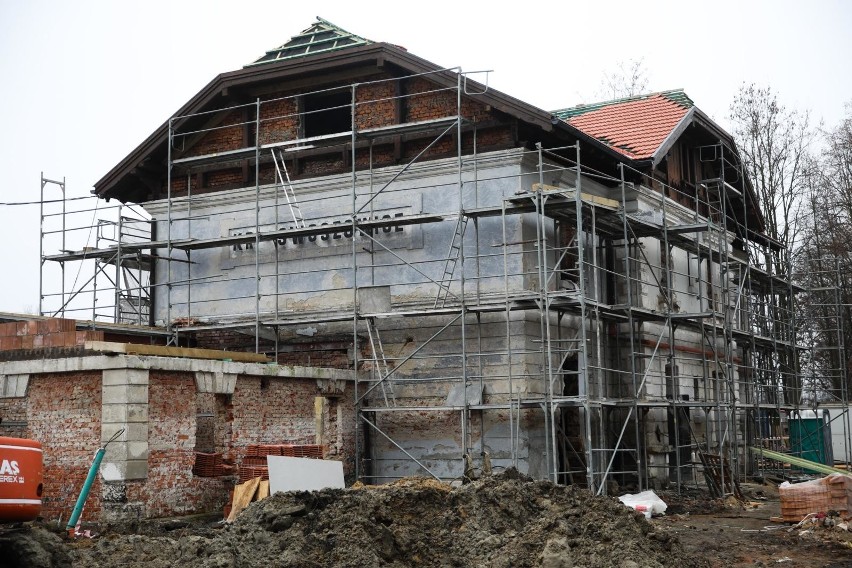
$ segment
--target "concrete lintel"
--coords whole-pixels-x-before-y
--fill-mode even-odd
[[[19,375],[101,370],[152,370],[193,372],[202,371],[227,374],[305,379],[328,379],[342,381],[354,381],[355,373],[350,370],[271,364],[249,363],[183,358],[130,355],[95,355],[91,356],[0,362],[0,375]]]
[[[206,371],[195,371],[195,381],[198,392],[222,394],[233,394],[235,389],[237,376],[235,373],[214,372]]]
[[[26,396],[26,394],[29,378],[29,374],[7,374],[5,375],[0,375],[0,397],[5,398],[21,398]]]

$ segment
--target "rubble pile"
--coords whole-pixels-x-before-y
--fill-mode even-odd
[[[612,498],[594,497],[583,490],[528,479],[513,471],[456,488],[432,480],[406,479],[386,486],[276,494],[247,508],[233,524],[217,529],[171,531],[167,536],[122,535],[110,534],[70,547],[75,566],[172,567],[255,567],[284,566],[303,567],[424,566],[563,567],[620,567],[678,566],[682,568],[705,566],[704,560],[687,557],[674,536],[654,529],[650,523]]]

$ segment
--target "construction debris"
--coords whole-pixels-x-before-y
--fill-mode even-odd
[[[111,566],[156,568],[179,565],[188,567],[349,566],[490,566],[499,567],[550,566],[625,567],[654,566],[704,567],[707,561],[686,555],[676,537],[656,529],[641,516],[626,508],[614,498],[593,496],[583,489],[532,480],[513,471],[454,487],[429,479],[407,479],[385,486],[303,492],[279,493],[248,506],[230,525],[177,539],[175,535],[151,537],[138,535],[114,536],[71,548],[75,564],[92,567]]]

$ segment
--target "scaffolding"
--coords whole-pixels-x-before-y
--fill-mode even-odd
[[[65,180],[52,180],[41,175],[39,315],[124,324],[150,325],[150,274],[153,262],[152,249],[147,243],[151,240],[150,219],[139,206],[121,204],[104,207],[99,199],[91,198],[67,197]],[[49,188],[57,188],[61,195],[53,196]]]
[[[500,126],[472,119],[465,103],[488,91],[459,69],[445,69],[251,103],[169,119],[165,196],[136,216],[97,226],[96,246],[41,256],[61,267],[62,291],[40,295],[59,300],[41,314],[65,315],[79,296],[91,296],[92,321],[107,318],[166,327],[172,341],[228,330],[254,337],[254,349],[278,360],[285,342],[318,332],[349,334],[355,379],[356,475],[377,483],[413,473],[454,480],[477,470],[522,465],[555,482],[580,484],[599,494],[610,492],[613,482],[647,488],[666,478],[679,488],[702,484],[718,495],[737,494],[741,477],[777,466],[750,456],[747,447],[784,447],[782,416],[814,401],[803,396],[795,300],[800,293],[774,244],[735,212],[744,203],[742,163],[723,141],[696,148],[706,176],[676,189],[622,163],[617,172],[602,172],[583,165],[581,143],[481,151],[480,132]],[[427,97],[446,102],[446,115],[392,124],[362,124],[365,111],[397,100]],[[221,203],[198,182],[205,174],[241,169],[254,181]],[[350,169],[348,174],[299,179],[297,159],[313,158]],[[348,127],[318,133],[288,127],[300,118],[347,116]],[[192,150],[205,136],[237,132],[245,142],[237,149]],[[66,290],[66,263],[95,261],[91,278]],[[849,413],[844,364],[821,367],[838,389],[835,396]],[[301,108],[302,97],[347,93],[346,101],[314,110]],[[114,294],[112,305],[99,304],[98,288],[105,278]],[[431,436],[435,446],[426,450],[411,441]],[[61,235],[70,231],[63,201]],[[838,300],[836,279],[824,291]],[[408,158],[400,161],[399,142],[408,145]],[[846,361],[838,346],[831,361]],[[347,211],[328,208],[347,200]]]

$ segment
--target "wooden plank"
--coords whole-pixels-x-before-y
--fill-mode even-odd
[[[257,491],[261,481],[261,477],[257,477],[235,487],[231,511],[226,522],[232,522],[239,514],[243,510],[251,503]]]
[[[620,208],[620,203],[616,200],[611,199],[584,192],[581,192],[580,196],[583,201],[609,208],[616,209]],[[570,198],[575,196],[575,190],[570,188],[564,188],[536,182],[532,184],[533,191],[540,191],[538,190],[553,192],[563,193]]]
[[[237,362],[250,362],[263,363],[271,361],[265,355],[253,353],[224,351],[209,349],[178,347],[98,341],[86,341],[84,347],[88,350],[127,354],[202,359],[229,360]]]
[[[255,499],[257,501],[264,499],[270,495],[270,484],[269,480],[261,480],[258,489]]]

